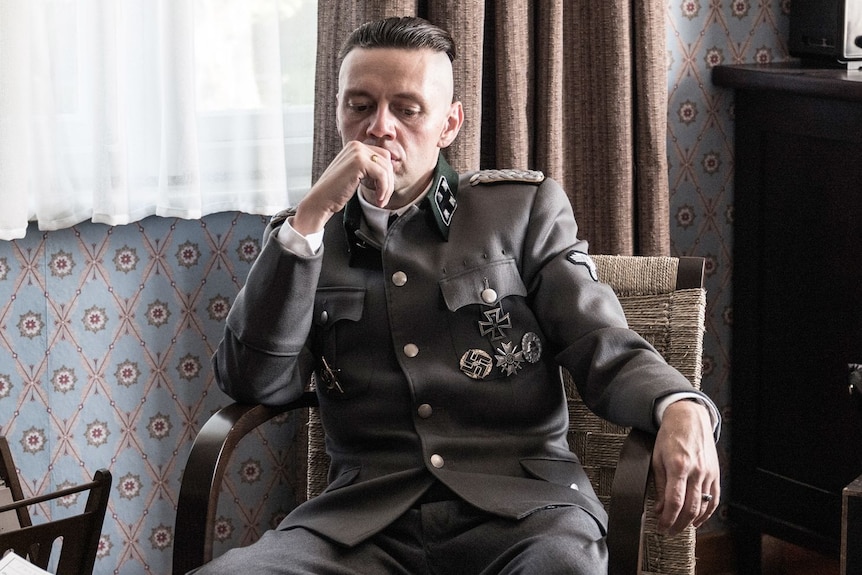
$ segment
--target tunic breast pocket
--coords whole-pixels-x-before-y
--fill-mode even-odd
[[[364,391],[368,386],[368,378],[361,375],[370,369],[369,364],[374,359],[369,357],[357,361],[356,350],[362,347],[360,322],[364,314],[366,289],[357,287],[326,287],[318,289],[315,298],[313,315],[314,321],[314,350],[318,358],[317,372],[319,389],[333,399],[348,398]]]
[[[443,279],[439,283],[442,296],[450,313],[449,326],[453,346],[458,354],[456,361],[464,375],[477,380],[490,380],[516,375],[538,361],[541,354],[542,339],[536,318],[526,302],[527,291],[514,259],[507,259],[474,268]]]

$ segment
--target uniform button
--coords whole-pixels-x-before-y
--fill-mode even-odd
[[[320,322],[324,324],[328,321],[328,312],[325,310],[323,310],[320,315]]]
[[[407,275],[402,271],[397,271],[392,276],[392,281],[395,286],[400,287],[404,286],[407,282]]]
[[[487,304],[492,304],[497,301],[498,296],[497,292],[491,288],[485,288],[481,293],[481,297],[483,301]]]
[[[430,459],[432,466],[438,469],[442,468],[444,465],[444,461],[443,457],[437,454],[433,454]]]
[[[418,410],[418,414],[420,418],[426,419],[431,417],[433,410],[430,404],[425,403],[419,406]]]
[[[404,353],[407,357],[412,358],[416,357],[419,353],[419,347],[414,344],[410,343],[405,345],[403,349]]]
[[[579,487],[577,483],[572,483],[571,485],[570,483],[570,488],[574,490],[579,490]]]

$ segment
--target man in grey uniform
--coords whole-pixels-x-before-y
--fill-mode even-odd
[[[605,419],[658,433],[654,460],[659,496],[660,529],[672,532],[703,523],[715,510],[719,496],[719,470],[714,441],[720,423],[715,407],[628,326],[612,289],[599,282],[565,195],[557,183],[536,172],[485,172],[457,176],[440,153],[456,138],[463,121],[462,105],[453,97],[453,43],[448,33],[418,18],[393,18],[360,26],[344,44],[339,78],[337,123],[344,147],[295,209],[275,217],[265,231],[263,248],[233,306],[214,363],[220,387],[235,400],[278,405],[297,399],[314,371],[331,464],[329,486],[323,494],[297,507],[281,525],[250,547],[232,550],[201,569],[199,573],[402,573],[406,574],[539,573],[594,574],[606,572],[606,515],[580,465],[567,446],[568,415],[557,366],[570,370],[586,403]]]

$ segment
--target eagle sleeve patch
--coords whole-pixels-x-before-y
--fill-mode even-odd
[[[571,250],[566,257],[569,262],[576,265],[580,265],[586,267],[592,279],[597,282],[599,281],[597,270],[597,268],[593,260],[586,253],[575,250]]]

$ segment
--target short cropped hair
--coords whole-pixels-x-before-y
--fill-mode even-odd
[[[393,17],[364,24],[352,32],[343,44],[339,53],[339,60],[343,60],[349,52],[355,48],[394,48],[417,49],[430,49],[434,51],[446,53],[450,61],[454,61],[456,54],[455,44],[450,34],[445,30],[421,18],[410,16],[406,17]]]

